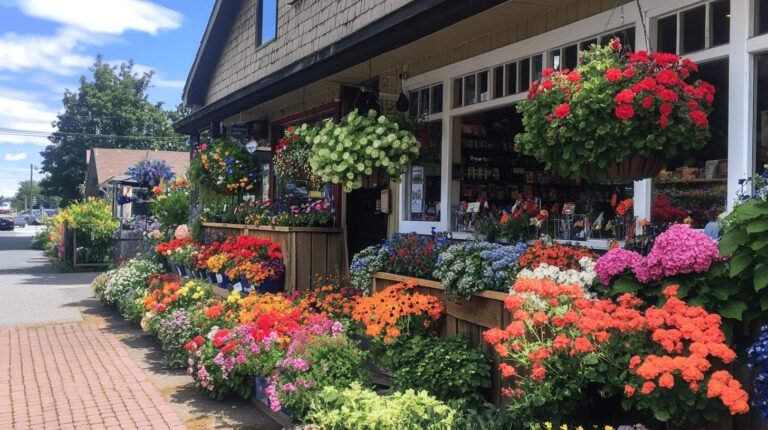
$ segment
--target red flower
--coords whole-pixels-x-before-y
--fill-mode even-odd
[[[668,123],[668,115],[662,115],[660,118],[659,122],[660,128],[664,129],[667,127]]]
[[[623,103],[632,103],[636,94],[635,92],[630,89],[624,89],[615,96],[615,101],[620,104]]]
[[[553,118],[552,114],[548,114],[546,118],[548,122],[550,122],[554,119]]]
[[[635,70],[632,66],[628,67],[623,71],[623,76],[626,78],[631,78],[635,76]]]
[[[662,84],[670,86],[677,84],[679,80],[679,77],[674,71],[667,69],[660,71],[656,76],[656,79]]]
[[[553,68],[545,68],[542,72],[542,76],[546,78],[547,77],[551,76],[555,71]]]
[[[611,68],[607,70],[606,69],[605,76],[607,80],[612,82],[617,81],[621,79],[623,75],[621,70],[617,68]]]
[[[664,67],[670,64],[675,64],[679,62],[679,58],[677,55],[669,53],[653,53],[652,56],[657,65],[661,67]]]
[[[541,84],[542,87],[547,90],[551,90],[554,86],[553,81],[549,79],[545,79]]]
[[[652,107],[653,105],[653,100],[651,97],[647,96],[645,96],[642,101],[642,104],[643,108],[648,109]]]
[[[612,48],[615,52],[619,52],[621,50],[622,46],[620,40],[617,38],[615,38],[611,40],[610,44],[611,50]]]
[[[580,81],[581,77],[580,73],[577,71],[573,71],[567,74],[567,80],[572,83],[575,83]]]
[[[677,93],[671,90],[667,89],[663,89],[659,92],[663,100],[667,102],[671,102],[673,103],[677,101],[678,97]]]
[[[700,110],[691,110],[689,115],[694,124],[699,127],[705,127],[708,125],[708,121],[706,113]]]
[[[636,92],[647,91],[652,91],[656,88],[657,82],[654,78],[646,77],[632,87]]]
[[[641,50],[634,53],[629,56],[629,61],[634,62],[642,63],[646,63],[650,60],[649,59],[647,51],[643,50]]]
[[[628,104],[618,106],[615,110],[616,117],[620,119],[625,121],[630,119],[634,116],[635,112],[633,107]]]
[[[202,344],[206,341],[205,340],[202,336],[199,335],[194,338],[193,337],[193,341],[197,344]]]
[[[562,120],[563,119],[567,117],[570,113],[570,108],[569,104],[565,103],[563,103],[556,108],[554,112],[557,118]]]

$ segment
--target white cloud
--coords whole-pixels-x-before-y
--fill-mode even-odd
[[[57,111],[52,109],[33,95],[6,88],[0,86],[0,130],[0,143],[17,144],[15,145],[30,144],[43,146],[49,143],[45,136],[34,133],[26,133],[27,131],[48,133],[53,131],[51,124],[56,118]],[[23,131],[21,132],[7,132],[8,129]]]
[[[182,20],[182,15],[174,10],[143,0],[70,0],[66,1],[56,0],[26,0],[19,4],[20,9],[25,13],[31,16],[44,19],[96,33],[104,33],[118,35],[131,30],[147,33],[154,35],[163,30],[174,29],[180,27]]]
[[[19,161],[24,160],[28,158],[28,154],[25,152],[21,152],[19,153],[5,153],[4,158],[7,161]]]
[[[37,69],[60,75],[73,75],[93,63],[93,56],[83,55],[79,52],[84,44],[92,44],[98,41],[97,38],[89,38],[85,32],[70,28],[59,29],[53,36],[43,35],[22,35],[15,33],[6,33],[0,36],[0,70],[7,70],[15,72],[31,69]]]
[[[183,88],[185,84],[185,80],[179,80],[167,79],[159,73],[152,67],[144,64],[134,63],[133,68],[134,73],[141,75],[145,73],[153,72],[154,74],[150,84],[155,87],[164,88],[179,89]],[[114,59],[112,60],[105,60],[105,63],[110,65],[119,67],[120,64],[127,63],[127,60],[119,59]]]

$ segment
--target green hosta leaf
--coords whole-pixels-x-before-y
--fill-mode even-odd
[[[716,285],[711,290],[711,294],[719,300],[724,301],[728,299],[734,291],[730,286],[726,285]]]
[[[760,201],[756,200],[751,200],[738,206],[739,207],[735,210],[741,220],[748,221],[765,215],[765,208],[761,207],[762,205]]]
[[[768,263],[760,263],[755,266],[754,273],[754,285],[755,291],[759,291],[763,289],[768,286]]]
[[[752,253],[747,250],[745,250],[733,255],[730,261],[730,273],[732,277],[738,276],[753,264]]]
[[[733,231],[729,231],[724,235],[719,244],[720,252],[722,255],[729,256],[733,254],[737,250],[739,246],[743,245],[746,240],[748,236],[746,232],[742,230],[735,230]]]
[[[746,227],[746,231],[750,234],[754,234],[763,232],[768,231],[768,219],[764,218],[763,219],[755,220],[748,223]]]
[[[764,239],[762,240],[757,240],[752,243],[751,248],[754,251],[759,251],[764,248],[768,245],[768,239]]]
[[[743,312],[747,309],[747,303],[740,301],[734,300],[728,302],[724,304],[720,307],[719,312],[723,317],[737,320],[741,321]]]

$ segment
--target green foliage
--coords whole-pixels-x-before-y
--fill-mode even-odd
[[[734,286],[741,291],[742,304],[737,308],[730,308],[726,310],[736,312],[744,309],[744,322],[766,315],[768,308],[768,253],[768,202],[760,199],[753,199],[737,205],[725,220],[726,228],[720,242],[720,253],[724,256],[729,258],[729,265],[727,275],[733,282]]]
[[[134,71],[133,62],[123,63],[117,68],[104,63],[99,56],[90,71],[94,74],[91,80],[82,75],[77,91],[66,90],[63,97],[63,109],[54,122],[56,130],[48,139],[52,142],[41,154],[43,158],[41,171],[49,175],[41,181],[44,195],[61,196],[63,205],[82,197],[82,186],[86,173],[86,151],[93,147],[138,149],[185,150],[185,137],[175,134],[171,122],[179,117],[179,112],[165,112],[161,104],[153,104],[147,100],[147,91],[150,86],[153,72],[138,74]]]
[[[410,390],[399,392],[386,396],[379,396],[374,391],[366,389],[355,383],[348,388],[325,387],[312,401],[305,421],[318,430],[444,430],[453,429],[457,413],[450,407],[430,396],[425,391],[417,392]]]
[[[99,275],[93,280],[91,284],[91,288],[93,292],[95,297],[102,298],[110,278],[109,272],[104,272]]]
[[[187,189],[176,189],[157,197],[151,204],[151,211],[163,230],[167,231],[177,226],[188,222],[189,214],[189,194]]]
[[[279,387],[289,382],[299,389],[294,393],[287,391],[283,391],[280,396],[282,404],[291,408],[295,416],[302,417],[309,410],[313,397],[317,396],[322,388],[330,386],[347,387],[354,383],[362,383],[367,380],[368,375],[363,365],[367,355],[345,336],[332,337],[326,336],[320,336],[313,339],[307,344],[302,347],[302,352],[296,356],[310,363],[309,369],[305,371],[283,366],[279,373]],[[304,381],[312,381],[313,385],[308,391],[297,382],[298,378]]]
[[[44,195],[38,181],[31,181],[28,180],[19,182],[19,186],[13,199],[12,207],[18,211],[32,207],[32,203],[30,200],[30,196],[37,199],[36,204],[33,206],[39,208],[46,207],[44,208],[58,207],[61,200],[58,196],[52,196]]]
[[[467,335],[459,335],[447,338],[433,336],[418,336],[396,343],[387,350],[384,360],[393,372],[394,387],[399,390],[414,389],[425,390],[438,399],[444,401],[451,401],[464,407],[481,405],[484,401],[481,391],[490,387],[491,380],[490,371],[490,359],[482,350],[469,346]]]
[[[75,231],[76,235],[77,255],[77,263],[111,263],[113,253],[114,235],[119,225],[118,221],[112,216],[112,207],[101,199],[89,198],[83,201],[72,204],[55,217],[57,226],[65,226]]]
[[[312,152],[309,161],[313,173],[326,183],[341,184],[346,192],[362,187],[362,177],[381,171],[386,173],[393,180],[397,180],[402,174],[405,167],[419,154],[420,144],[412,132],[401,129],[398,123],[383,115],[377,117],[375,111],[371,110],[365,115],[358,114],[355,109],[337,124],[328,119],[316,135],[303,125],[300,130],[306,133],[306,139],[311,140]]]
[[[636,155],[663,154],[667,159],[701,148],[710,136],[708,126],[694,124],[693,116],[699,121],[711,111],[711,85],[697,82],[688,88],[686,78],[695,67],[666,54],[662,62],[654,57],[629,60],[614,47],[593,45],[592,49],[581,53],[582,60],[573,73],[547,71],[541,83],[534,81],[527,100],[516,105],[523,118],[524,133],[517,134],[515,141],[520,151],[544,163],[546,170],[564,177],[604,179],[608,166]],[[656,78],[661,71],[671,73],[675,79],[653,79],[641,87],[635,86],[645,78]],[[662,112],[668,107],[665,127],[661,126]],[[629,91],[628,98],[616,98],[623,91]],[[688,103],[695,104],[695,115],[690,115],[694,111]],[[613,73],[610,80],[607,73],[611,68]]]

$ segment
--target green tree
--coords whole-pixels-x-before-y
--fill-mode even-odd
[[[26,180],[20,182],[12,202],[12,207],[16,210],[23,210],[30,207],[30,186],[31,188],[31,196],[36,202],[33,208],[45,208],[58,207],[61,199],[56,196],[49,196],[44,194],[39,181],[32,181]]]
[[[185,112],[177,108],[165,112],[162,103],[152,103],[148,101],[147,91],[150,86],[153,72],[139,74],[133,71],[133,61],[114,66],[104,63],[99,55],[90,70],[93,75],[91,80],[82,75],[77,91],[66,90],[62,101],[64,108],[52,125],[58,130],[49,136],[50,143],[41,154],[43,159],[41,172],[49,174],[41,183],[44,194],[61,196],[63,205],[82,197],[82,186],[86,172],[86,151],[93,147],[137,149],[185,150],[186,137],[176,134],[172,127],[172,122]]]

